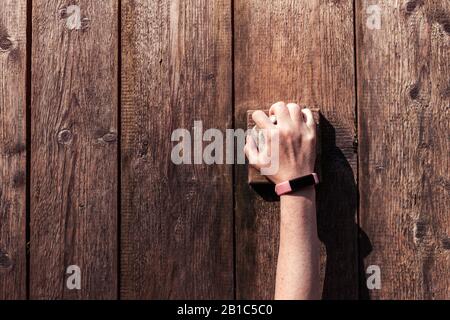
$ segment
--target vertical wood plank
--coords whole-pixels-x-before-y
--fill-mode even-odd
[[[8,0],[0,2],[0,300],[11,299],[26,299],[26,293],[26,157],[26,80],[27,38],[26,34],[27,24],[27,8],[25,0]]]
[[[118,0],[101,1],[87,0],[68,1],[62,0],[34,0],[33,4],[32,49],[32,96],[31,117],[32,125],[31,166],[31,240],[30,295],[32,299],[112,299],[117,297],[117,195],[118,87]],[[66,284],[66,268],[73,264],[81,268],[81,290],[69,290]]]
[[[381,289],[370,291],[373,299],[450,299],[450,251],[449,172],[450,86],[449,82],[450,66],[450,2],[437,0],[423,1],[376,1],[381,15],[381,29],[369,29],[366,22],[368,18],[367,9],[374,2],[363,0],[358,8],[358,76],[360,155],[360,214],[362,227],[367,233],[373,244],[373,251],[366,261],[366,266],[377,265],[381,268]]]
[[[261,1],[236,0],[234,12],[235,30],[235,123],[240,128],[245,128],[246,111],[250,109],[267,109],[273,103],[282,100],[320,108],[324,116],[321,120],[322,150],[322,184],[319,190],[318,202],[319,236],[324,243],[327,259],[323,259],[324,298],[358,298],[358,264],[356,211],[357,199],[355,183],[356,157],[353,146],[355,131],[355,121],[353,1]],[[273,299],[276,261],[278,251],[279,205],[265,202],[248,188],[246,168],[238,165],[236,179],[237,298],[242,299]]]
[[[174,165],[171,160],[171,151],[174,144],[170,141],[173,130],[180,128],[188,129],[191,134],[195,120],[202,121],[204,129],[215,128],[222,130],[232,127],[231,82],[231,4],[230,0],[202,1],[161,0],[157,1],[124,0],[122,15],[123,26],[122,119],[122,184],[121,297],[127,299],[202,299],[227,299],[233,297],[233,195],[231,165]]]

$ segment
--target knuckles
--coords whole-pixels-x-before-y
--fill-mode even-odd
[[[302,136],[302,141],[310,143],[314,143],[316,139],[315,134],[311,133],[307,133]]]
[[[298,128],[294,128],[289,126],[285,126],[287,127],[280,128],[277,133],[273,133],[269,136],[273,139],[276,134],[278,134],[280,139],[280,140],[288,142],[293,141],[299,140],[307,142],[314,142],[316,138],[316,135],[314,131],[307,128],[306,129]]]

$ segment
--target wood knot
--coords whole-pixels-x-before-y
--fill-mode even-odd
[[[444,21],[442,24],[444,31],[448,34],[450,34],[450,21]]]
[[[112,143],[116,141],[117,141],[117,133],[113,132],[109,132],[107,133],[101,137],[101,140],[107,143]]]
[[[71,144],[71,143],[73,140],[73,135],[71,131],[66,129],[63,130],[58,133],[58,143],[62,145],[66,145]]]
[[[411,99],[414,100],[418,99],[420,92],[420,85],[421,84],[417,83],[411,86],[409,93]]]
[[[15,46],[14,42],[9,36],[0,34],[0,50],[1,52],[5,52],[12,51],[13,50]]]
[[[3,269],[9,269],[13,266],[13,262],[9,255],[7,253],[0,249],[0,270]]]
[[[450,238],[446,238],[442,239],[442,245],[445,250],[450,250]]]
[[[420,241],[425,237],[427,230],[427,224],[425,221],[421,220],[418,220],[414,226],[414,235],[415,241],[416,243]]]
[[[139,148],[138,153],[140,158],[142,158],[146,157],[149,151],[149,147],[150,143],[148,139],[146,138],[144,138],[139,145]]]
[[[418,6],[422,5],[422,1],[420,0],[412,0],[408,2],[407,1],[406,7],[406,9],[405,7],[407,13],[412,13]]]
[[[14,188],[18,188],[24,186],[26,182],[26,176],[24,172],[19,172],[15,174],[13,178],[13,186]]]
[[[0,24],[0,53],[8,52],[14,50],[17,44],[17,43],[9,34],[7,29],[6,26],[1,23]]]

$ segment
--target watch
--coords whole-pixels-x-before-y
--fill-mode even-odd
[[[280,183],[275,186],[275,190],[278,196],[280,196],[295,192],[307,187],[316,185],[320,183],[317,173],[312,173],[312,174],[291,180],[281,183]]]

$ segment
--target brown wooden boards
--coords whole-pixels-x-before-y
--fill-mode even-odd
[[[32,299],[56,298],[61,299],[112,299],[117,297],[117,201],[118,81],[118,0],[101,1],[81,0],[77,1],[35,0],[33,4],[32,48],[31,165],[31,232],[30,295]],[[67,282],[74,273],[66,274],[67,268],[74,265],[81,269],[81,290],[68,290]]]
[[[123,299],[206,298],[272,299],[278,248],[278,205],[264,200],[249,187],[246,166],[236,165],[234,179],[232,165],[172,164],[171,153],[178,142],[170,140],[175,129],[187,129],[194,157],[194,121],[202,121],[202,134],[208,129],[246,128],[247,109],[268,109],[272,103],[283,100],[321,109],[321,184],[318,189],[319,235],[323,242],[322,271],[324,298],[427,299],[450,299],[449,149],[450,107],[450,2],[437,0],[367,1],[159,0],[1,0],[0,5],[0,299],[26,299],[26,226],[30,226],[29,294],[32,299],[117,299],[119,274],[121,283],[121,295]],[[366,286],[366,268],[380,266],[382,288],[369,291]],[[361,230],[357,222],[357,126],[359,139],[359,205]],[[73,270],[81,270],[81,290],[67,288],[67,283],[76,285]],[[29,188],[29,222],[26,218],[27,180]],[[122,95],[121,126],[119,122],[119,89]],[[31,99],[30,119],[25,107]],[[121,196],[121,218],[118,211],[119,191]],[[27,74],[31,76],[31,87],[27,87]],[[234,103],[232,96],[234,58]],[[119,129],[123,129],[119,151]],[[30,169],[26,168],[27,149]]]
[[[356,156],[353,145],[355,134],[355,110],[353,1],[256,1],[236,0],[234,6],[235,35],[235,117],[236,127],[246,128],[246,111],[252,109],[268,109],[272,103],[282,100],[319,107],[324,117],[320,120],[322,141],[322,184],[319,189],[318,202],[319,234],[326,247],[327,261],[323,261],[324,298],[358,298],[358,263],[356,214],[357,198],[355,182]],[[238,165],[236,177],[236,253],[237,299],[273,298],[275,269],[278,249],[278,206],[261,200],[248,186],[246,168]]]
[[[233,208],[232,167],[227,165],[186,164],[177,166],[171,160],[171,152],[176,143],[171,142],[172,132],[177,129],[187,129],[194,141],[193,131],[194,121],[202,121],[203,129],[216,128],[223,131],[232,126],[231,75],[231,2],[227,0],[204,1],[126,1],[122,2],[122,49],[123,64],[122,77],[122,210],[121,249],[121,297],[127,299],[199,298],[216,299],[233,298]]]
[[[429,1],[377,1],[377,6],[369,8],[373,1],[363,0],[358,6],[358,76],[360,155],[360,190],[361,200],[360,211],[361,225],[373,243],[373,251],[366,260],[366,266],[377,265],[381,270],[381,289],[371,291],[371,298],[390,299],[450,299],[450,251],[449,172],[450,86],[449,82],[450,66],[450,2],[437,0]],[[382,19],[378,29],[374,19],[378,13]]]
[[[0,300],[11,299],[26,299],[26,293],[26,157],[26,82],[27,38],[26,34],[27,24],[27,8],[25,0],[2,0],[0,4]]]

